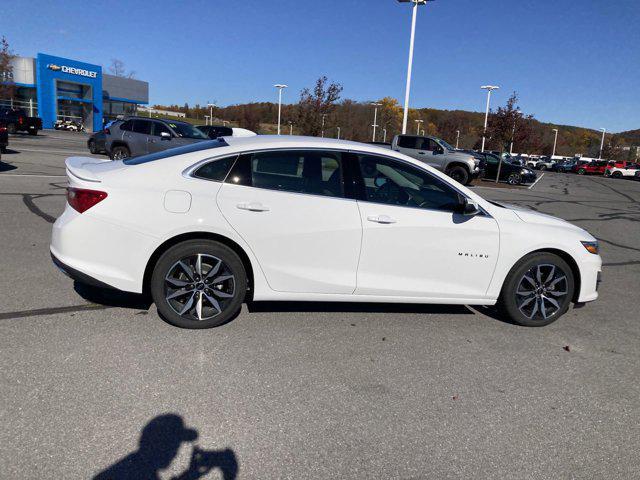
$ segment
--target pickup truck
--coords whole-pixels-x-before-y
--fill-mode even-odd
[[[455,180],[464,185],[469,184],[472,180],[480,175],[482,170],[479,159],[468,153],[458,151],[444,140],[430,136],[404,135],[396,135],[391,145],[391,149],[421,161],[445,173]]]
[[[6,126],[8,133],[13,134],[19,131],[25,131],[32,135],[37,135],[38,130],[42,130],[42,120],[38,117],[29,117],[22,109],[14,109],[6,107],[0,107],[0,119]]]

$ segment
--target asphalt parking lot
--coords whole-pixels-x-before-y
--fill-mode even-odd
[[[64,158],[77,154],[87,155],[85,134],[46,131],[38,137],[14,136],[0,166],[0,418],[0,478],[89,478],[127,456],[137,479],[159,470],[161,479],[187,472],[183,478],[221,478],[222,469],[232,476],[237,464],[238,478],[391,478],[414,479],[473,478],[640,478],[640,322],[638,295],[640,284],[640,182],[549,173],[532,189],[474,188],[488,198],[522,205],[566,219],[585,228],[600,240],[604,267],[600,300],[569,312],[550,327],[528,329],[499,321],[491,311],[469,307],[341,304],[256,304],[246,308],[232,323],[207,331],[179,330],[159,320],[154,307],[136,297],[84,291],[52,266],[48,249],[51,225],[65,206]],[[176,414],[193,431],[179,446],[180,424],[164,414]],[[208,451],[196,456],[200,471],[191,462],[193,447]]]

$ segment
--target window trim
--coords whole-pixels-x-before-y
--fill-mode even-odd
[[[238,153],[234,153],[229,155],[222,155],[215,158],[211,158],[204,162],[200,162],[200,164],[190,172],[189,178],[208,181],[218,183],[225,183],[226,179],[240,157],[242,155]],[[216,180],[214,179],[196,175],[196,172],[205,166],[211,163],[222,160],[226,158],[230,158],[235,157],[232,162],[227,172],[222,180]]]

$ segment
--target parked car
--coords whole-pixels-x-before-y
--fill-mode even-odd
[[[62,118],[64,119],[59,119],[55,121],[54,128],[56,130],[70,131],[77,132],[85,132],[86,130],[83,124],[75,120],[68,118]]]
[[[8,133],[13,134],[19,131],[25,131],[32,135],[37,135],[37,132],[42,129],[42,120],[38,117],[29,117],[24,110],[7,107],[0,107],[0,119],[6,126]]]
[[[254,136],[258,134],[250,130],[236,127],[230,127],[214,125],[199,125],[195,127],[205,134],[208,138],[213,139],[226,136]]]
[[[556,162],[551,168],[551,170],[560,173],[566,173],[572,171],[573,167],[576,165],[576,161],[572,159],[573,160],[568,160]]]
[[[6,124],[2,121],[0,119],[0,154],[2,153],[6,153],[9,143],[8,130]]]
[[[548,169],[552,169],[553,167],[557,162],[549,157],[541,157],[535,164],[535,168],[543,171]]]
[[[443,140],[435,137],[427,136],[405,135],[396,135],[393,140],[392,145],[392,149],[418,160],[445,173],[455,180],[464,185],[469,184],[473,179],[478,177],[481,173],[481,169],[479,165],[479,159],[470,154],[460,152]]]
[[[592,174],[598,174],[603,175],[607,166],[607,161],[603,160],[593,160],[595,161],[585,162],[578,161],[571,170],[579,175]]]
[[[154,153],[164,150],[206,140],[206,135],[189,123],[172,120],[158,119],[152,119],[141,117],[130,117],[120,123],[116,123],[110,126],[105,143],[106,150],[112,160],[119,160],[130,157],[135,157],[149,153]]]
[[[581,228],[545,214],[486,200],[436,169],[398,152],[362,143],[308,137],[260,136],[249,138],[226,137],[111,163],[97,158],[73,157],[66,160],[69,185],[66,209],[54,224],[50,249],[54,263],[77,281],[132,292],[149,291],[163,319],[184,328],[208,328],[230,321],[246,298],[254,301],[393,302],[498,305],[504,316],[521,325],[542,326],[557,320],[573,302],[595,301],[601,263],[596,239]]]
[[[537,177],[536,173],[532,170],[528,168],[513,164],[507,159],[503,159],[498,155],[490,153],[485,153],[485,160],[484,173],[483,175],[485,179],[495,179],[498,174],[498,165],[501,160],[499,180],[504,181],[511,185],[516,185],[524,183],[531,183],[535,181]]]
[[[613,162],[609,162],[605,170],[604,175],[614,177],[612,178],[634,177],[636,173],[640,168],[640,164],[634,164],[629,162],[617,163]]]

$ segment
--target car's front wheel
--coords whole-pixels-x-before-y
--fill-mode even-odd
[[[507,183],[511,185],[518,185],[521,183],[522,179],[520,174],[516,173],[511,173],[507,178]]]
[[[195,329],[215,327],[224,324],[237,314],[245,297],[247,286],[247,276],[242,262],[236,253],[228,247],[217,242],[202,240],[191,240],[179,244],[169,249],[159,258],[152,275],[150,290],[160,316],[168,322],[178,327]]]
[[[581,168],[582,169],[580,169],[576,172],[580,175],[584,175],[586,172],[586,170]]]
[[[448,170],[447,173],[451,178],[463,185],[466,185],[470,179],[470,175],[466,168],[459,166],[454,166]]]
[[[91,154],[96,154],[97,152],[95,141],[96,140],[91,139],[90,141],[89,139],[88,147]]]
[[[110,158],[113,160],[123,160],[130,157],[130,153],[129,149],[125,146],[117,146],[113,148],[112,149],[110,153]]]
[[[614,172],[610,175],[614,178],[620,178],[622,177],[622,173],[619,171],[615,171],[617,172]]]
[[[525,257],[516,264],[506,277],[498,303],[499,310],[508,318],[519,325],[528,326],[543,326],[552,323],[565,313],[568,309],[574,293],[575,283],[573,273],[568,264],[560,257],[551,253],[541,252],[531,254]]]

